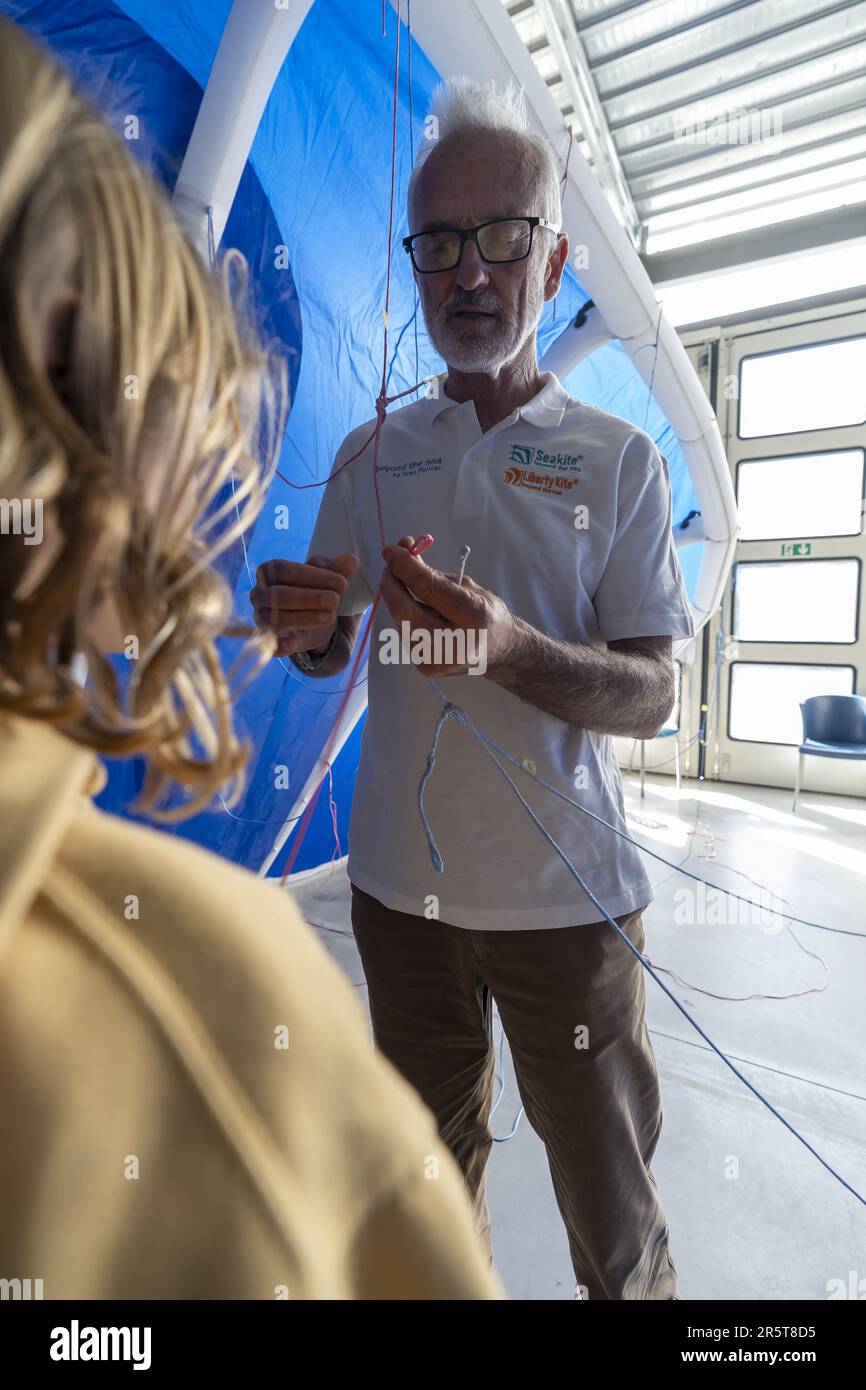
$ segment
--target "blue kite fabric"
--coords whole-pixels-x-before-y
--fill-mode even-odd
[[[357,424],[374,416],[381,375],[391,163],[396,12],[387,7],[387,35],[382,35],[382,0],[316,0],[307,15],[272,90],[224,233],[222,248],[237,247],[249,262],[256,317],[288,364],[292,403],[278,469],[293,484],[323,484],[342,438]],[[135,129],[132,151],[170,191],[174,186],[229,11],[231,0],[125,0],[0,0],[0,10],[45,43],[121,135]],[[254,870],[263,862],[326,742],[349,673],[322,682],[302,675],[289,664],[273,662],[241,695],[237,708],[238,729],[253,747],[246,792],[230,812],[221,804],[177,827],[175,832]],[[397,196],[391,264],[388,395],[395,395],[445,367],[427,338],[409,265],[399,241],[406,234],[405,191],[438,74],[404,27],[401,37],[396,164]],[[696,496],[674,433],[622,345],[610,342],[581,363],[563,382],[570,393],[647,429],[668,461],[677,522],[696,506]],[[277,477],[253,532],[225,558],[221,568],[235,588],[236,613],[251,618],[247,594],[257,565],[271,558],[304,559],[322,493],[320,485],[294,489]],[[558,299],[546,308],[538,334],[540,356],[572,320],[589,296],[569,266]],[[339,835],[344,852],[362,728],[361,720],[334,764],[333,776]],[[336,848],[327,794],[322,794],[294,871],[330,861]],[[141,760],[108,761],[109,782],[98,800],[104,808],[123,814],[142,784]],[[692,593],[702,547],[696,544],[680,554],[687,587]]]

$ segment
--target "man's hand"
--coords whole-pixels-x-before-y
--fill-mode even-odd
[[[382,553],[388,567],[383,574],[382,591],[396,624],[408,621],[412,631],[446,629],[469,633],[483,634],[487,645],[486,677],[526,702],[574,727],[644,739],[654,737],[670,712],[676,695],[670,636],[630,638],[608,643],[608,650],[552,638],[511,612],[501,598],[468,579],[459,587],[454,577],[431,569],[422,559],[409,555],[414,540],[405,536],[397,546],[386,546]],[[467,665],[418,665],[423,675],[442,676],[466,672]]]
[[[399,632],[403,621],[408,622],[413,633],[423,628],[431,633],[448,630],[458,635],[455,642],[464,652],[485,650],[487,671],[495,667],[507,655],[517,621],[502,599],[468,578],[458,585],[455,576],[432,569],[423,559],[409,554],[415,539],[407,535],[395,546],[388,545],[381,551],[387,565],[382,580],[382,593]],[[445,676],[466,673],[468,663],[443,665],[434,664],[417,666],[421,674],[427,676]]]
[[[317,652],[327,647],[336,628],[338,607],[348,582],[360,563],[354,554],[345,554],[332,559],[318,555],[309,557],[306,563],[273,560],[260,565],[256,572],[256,587],[249,592],[257,626],[274,631],[278,638],[277,656],[287,656],[299,651]]]

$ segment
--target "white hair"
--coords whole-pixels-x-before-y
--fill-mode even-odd
[[[483,85],[464,75],[439,84],[435,90],[427,124],[432,133],[426,134],[418,150],[408,187],[407,207],[411,231],[413,200],[417,182],[426,161],[439,142],[452,135],[468,131],[487,131],[508,136],[521,146],[535,167],[535,182],[539,203],[538,215],[558,223],[562,221],[561,186],[557,157],[547,138],[530,132],[524,93],[511,78],[505,89],[497,89],[493,80]]]

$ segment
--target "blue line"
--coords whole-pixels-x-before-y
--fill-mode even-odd
[[[434,769],[439,737],[446,720],[453,716],[470,729],[507,782],[536,827],[593,904],[671,1001],[722,1061],[753,1094],[862,1205],[866,1207],[866,1198],[841,1176],[804,1137],[743,1074],[710,1037],[673,993],[598,900],[563,850],[534,812],[493,750],[500,752],[516,767],[521,766],[515,759],[480,730],[462,708],[449,701],[437,683],[431,679],[431,684],[444,706],[436,724],[431,749],[419,787],[419,808],[434,868],[441,873],[444,867],[423,807],[423,791]],[[587,810],[565,796],[562,797],[581,810]],[[529,773],[542,786],[549,786],[543,780]],[[615,830],[599,817],[587,811],[595,819]]]

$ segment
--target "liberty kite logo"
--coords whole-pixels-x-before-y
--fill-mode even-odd
[[[561,496],[567,490],[578,485],[578,480],[551,473],[539,474],[529,469],[519,468],[507,468],[504,475],[506,484],[528,489],[548,495]]]
[[[550,455],[542,449],[519,445],[513,445],[509,457],[511,462],[520,466],[507,468],[504,475],[507,484],[550,495],[559,496],[579,483],[579,478],[566,476],[567,471],[580,473],[583,456],[559,453]],[[539,473],[536,469],[545,470]]]

